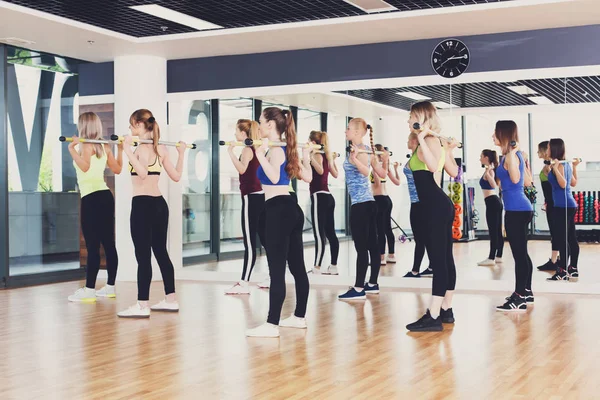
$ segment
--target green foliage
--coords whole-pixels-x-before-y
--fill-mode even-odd
[[[15,55],[7,58],[8,63],[29,66],[49,71],[64,73],[71,72],[58,65],[55,60],[54,66],[35,65],[32,59],[40,56],[33,56],[29,50],[23,49],[15,49]]]
[[[38,191],[43,192],[53,192],[52,181],[52,146],[47,145],[44,146],[41,163],[40,170],[38,186]]]

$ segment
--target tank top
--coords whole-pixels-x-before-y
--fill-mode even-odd
[[[343,164],[346,178],[346,183],[352,206],[353,205],[370,201],[375,201],[370,189],[368,177],[363,175],[358,169],[358,168],[349,161],[349,156],[348,154]],[[365,149],[370,151],[369,146],[364,146]],[[369,159],[370,161],[370,154]]]
[[[278,183],[273,183],[267,176],[264,171],[263,167],[259,165],[257,169],[257,176],[262,185],[279,186],[288,186],[290,183],[290,179],[285,168],[287,164],[287,159],[284,159],[283,163],[280,166],[280,175]],[[286,151],[286,146],[283,146],[282,149],[284,153],[284,158]]]
[[[566,181],[566,185],[565,189],[561,188],[555,175],[551,169],[550,173],[548,175],[548,181],[551,185],[552,191],[552,196],[554,204],[554,207],[569,208],[576,208],[577,204],[574,199],[572,194],[570,185],[573,173],[571,164],[567,163],[564,166],[564,176]]]
[[[249,148],[252,150],[253,156],[250,161],[244,174],[239,174],[240,187],[240,191],[242,196],[261,191],[262,187],[257,175],[257,170],[260,165],[259,161],[256,157],[255,149],[252,147]]]
[[[539,176],[541,182],[541,186],[544,197],[545,203],[546,203],[546,207],[552,207],[554,206],[554,202],[552,196],[552,186],[548,180],[548,178],[544,173],[542,169]]]
[[[452,204],[449,198],[435,181],[434,173],[430,172],[425,163],[419,159],[417,153],[418,147],[409,159],[408,166],[412,172],[416,190],[420,203],[435,206],[440,206],[442,203],[451,208],[453,208]],[[445,163],[445,148],[442,146],[440,160],[438,166],[437,172],[442,171]]]
[[[90,167],[87,172],[83,172],[73,160],[73,162],[76,172],[80,194],[82,198],[92,193],[103,190],[109,190],[104,179],[104,174],[107,163],[107,156],[105,151],[99,159],[96,155],[92,155],[90,161]]]
[[[417,203],[419,202],[419,198],[416,190],[414,178],[412,170],[409,167],[408,163],[404,166],[403,170],[404,174],[405,174],[408,188],[410,200],[411,203]]]
[[[516,184],[511,181],[509,173],[504,166],[505,155],[500,158],[500,164],[496,170],[496,177],[500,180],[502,192],[502,197],[504,204],[504,209],[507,211],[533,211],[533,207],[530,201],[525,194],[524,189],[525,161],[520,151],[516,153],[520,163],[519,165],[520,179]]]
[[[311,166],[312,170],[312,179],[309,186],[310,195],[311,195],[317,192],[329,192],[328,186],[328,182],[329,168],[327,157],[323,154],[323,173],[322,175],[317,172],[314,167]]]

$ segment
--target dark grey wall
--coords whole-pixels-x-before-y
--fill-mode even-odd
[[[79,92],[80,96],[102,95],[114,94],[114,62],[106,62],[104,63],[88,63],[79,65]]]
[[[169,93],[192,91],[225,89],[310,83],[432,75],[433,71],[430,64],[431,53],[436,44],[445,38],[385,43],[243,55],[177,60],[167,61],[167,89]],[[468,72],[485,72],[489,71],[594,65],[600,64],[600,52],[595,51],[597,39],[600,35],[600,25],[460,37],[469,47],[472,59]]]

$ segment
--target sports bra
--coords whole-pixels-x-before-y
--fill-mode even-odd
[[[494,189],[488,181],[487,179],[486,179],[482,176],[480,179],[479,183],[482,190],[494,190]],[[485,173],[484,174],[485,176]]]
[[[409,166],[412,171],[417,171],[422,170],[429,171],[425,162],[420,160],[417,155],[418,147],[413,153],[409,161]],[[445,149],[442,145],[441,150],[440,162],[439,160],[437,172],[442,172],[445,162]]]
[[[375,183],[373,173],[372,171],[369,176],[370,181],[373,185]],[[381,183],[385,183],[387,182],[387,178],[379,178],[380,182]]]
[[[150,165],[148,165],[148,175],[160,175],[161,173],[162,168],[158,159],[158,156],[156,156],[154,163]],[[134,169],[130,161],[129,164],[129,170],[131,174],[131,176],[138,176],[138,174]]]
[[[261,164],[257,170],[257,176],[262,185],[277,186],[288,186],[290,183],[290,179],[285,169],[287,164],[287,160],[286,158],[280,166],[280,175],[278,183],[274,183],[267,177]],[[282,147],[285,156],[286,150],[286,146]]]

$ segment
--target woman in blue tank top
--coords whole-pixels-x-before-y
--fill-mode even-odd
[[[496,307],[498,311],[525,311],[528,303],[533,303],[534,299],[531,287],[531,282],[533,266],[527,251],[528,227],[533,215],[533,206],[524,193],[524,184],[526,176],[525,167],[525,160],[519,148],[519,143],[517,124],[513,121],[497,121],[493,138],[495,145],[500,147],[503,155],[500,160],[496,175],[500,183],[505,212],[505,229],[515,262],[516,285],[515,290],[503,305]]]
[[[563,139],[551,139],[549,145],[551,164],[551,170],[547,176],[552,188],[553,208],[554,233],[560,256],[557,261],[556,272],[548,281],[578,280],[579,275],[577,266],[579,254],[579,246],[577,240],[574,218],[577,211],[577,204],[573,197],[570,187],[574,187],[577,183],[576,172],[576,163],[565,162],[565,145]]]
[[[305,315],[309,291],[309,283],[305,266],[302,234],[304,222],[304,213],[289,192],[289,181],[295,177],[311,183],[312,178],[309,155],[311,150],[307,147],[303,152],[303,163],[299,159],[297,148],[295,126],[291,111],[272,107],[264,108],[260,118],[260,132],[263,143],[256,151],[256,157],[260,164],[257,170],[257,174],[265,194],[264,210],[260,217],[259,229],[265,229],[261,236],[265,238],[264,246],[266,250],[270,278],[269,309],[267,322],[257,327],[246,331],[246,336],[255,337],[279,337],[279,327],[306,329]],[[294,313],[289,317],[280,321],[281,311],[286,296],[285,275],[287,263],[295,281],[296,305]],[[280,142],[285,141],[285,146],[269,146],[269,142]]]
[[[486,218],[490,240],[490,249],[488,257],[477,264],[480,266],[493,266],[502,261],[504,242],[502,231],[502,219],[503,209],[502,202],[496,192],[497,186],[495,172],[498,166],[498,159],[496,151],[488,149],[484,149],[480,156],[480,161],[485,171],[479,182],[483,195],[486,207]]]
[[[376,218],[377,210],[375,200],[371,192],[369,181],[370,165],[380,178],[386,178],[389,160],[386,154],[382,156],[383,167],[379,166],[375,159],[367,153],[360,153],[356,150],[373,150],[373,129],[361,118],[354,118],[349,122],[346,132],[346,139],[351,142],[351,150],[343,165],[345,172],[347,188],[351,200],[350,221],[352,236],[357,254],[356,269],[356,278],[354,287],[350,287],[347,292],[338,296],[339,300],[366,300],[366,294],[379,294],[378,278],[380,267],[380,257]],[[363,138],[369,130],[371,147],[362,144]],[[365,281],[370,257],[371,264],[371,273],[368,284]]]

